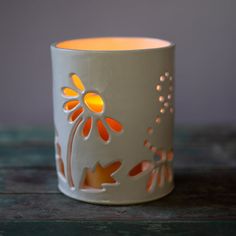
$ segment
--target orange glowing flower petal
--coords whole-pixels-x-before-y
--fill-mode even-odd
[[[82,132],[82,134],[85,138],[86,137],[89,135],[92,125],[92,119],[90,116],[85,122]]]
[[[69,101],[64,104],[64,110],[69,111],[67,110],[72,110],[74,108],[79,104],[79,101],[77,100],[71,100]]]
[[[78,76],[79,75],[73,74],[71,74],[71,78],[73,82],[73,83],[77,89],[78,88],[80,91],[84,91],[85,89],[85,88],[81,80]]]
[[[162,186],[162,178],[160,173],[157,173],[157,180],[158,186]]]
[[[121,132],[123,130],[123,126],[116,120],[111,118],[106,117],[108,118],[105,118],[105,119],[107,123],[111,129],[112,130],[115,132]]]
[[[167,160],[169,161],[173,160],[174,155],[173,152],[174,151],[168,151],[167,154]]]
[[[74,121],[78,118],[83,111],[83,108],[81,107],[72,112],[69,118],[69,121],[73,122]]]
[[[100,136],[104,141],[108,141],[109,137],[109,136],[108,132],[106,128],[100,119],[99,121],[98,119],[97,124],[97,128]]]
[[[170,182],[171,182],[173,177],[172,170],[168,165],[166,168],[165,176],[167,181]]]
[[[63,89],[62,87],[62,92],[64,96],[69,97],[77,97],[78,95],[78,93],[74,90],[70,88],[66,87],[64,87]]]
[[[146,189],[149,193],[153,188],[155,183],[156,183],[157,179],[157,174],[154,170],[150,175],[150,176],[147,182]]]
[[[61,157],[61,145],[58,143],[56,143],[56,154],[57,154],[60,159]]]

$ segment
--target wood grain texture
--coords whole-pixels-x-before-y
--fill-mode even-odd
[[[171,236],[201,236],[199,235],[209,236],[213,235],[230,236],[235,235],[236,229],[236,224],[232,221],[227,221],[189,222],[184,222],[174,221],[168,222],[140,221],[104,221],[100,222],[96,221],[87,221],[85,220],[76,222],[71,219],[71,222],[65,221],[60,221],[50,222],[46,221],[14,222],[6,222],[1,224],[0,232],[0,236],[49,236],[53,235],[68,236],[115,236],[119,235],[126,236],[148,236],[152,235]]]
[[[102,206],[83,203],[69,198],[60,193],[57,188],[57,178],[55,168],[52,130],[35,128],[0,129],[0,236],[11,235],[48,235],[54,233],[58,235],[150,235],[158,234],[165,235],[236,235],[236,129],[232,127],[196,127],[188,128],[177,128],[175,136],[175,176],[176,188],[170,195],[162,199],[149,203],[130,206]]]

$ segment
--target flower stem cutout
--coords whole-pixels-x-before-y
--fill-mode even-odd
[[[74,88],[64,87],[62,89],[62,96],[67,99],[63,106],[64,112],[68,113],[68,121],[72,126],[68,141],[67,162],[67,170],[66,174],[69,186],[73,188],[74,186],[74,182],[72,176],[72,151],[74,138],[77,130],[81,125],[82,127],[81,137],[85,139],[89,138],[93,126],[97,126],[97,132],[99,136],[104,143],[108,143],[110,139],[110,132],[120,133],[123,131],[123,127],[120,122],[119,122],[113,118],[105,116],[105,103],[101,95],[97,92],[93,90],[87,90],[83,83],[77,74],[74,73],[70,74],[70,79]],[[109,129],[108,131],[107,126]]]

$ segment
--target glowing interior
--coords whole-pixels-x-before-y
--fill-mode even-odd
[[[88,169],[87,169],[83,186],[81,187],[86,188],[92,188],[101,189],[103,183],[116,183],[116,180],[111,176],[113,172],[114,172],[121,166],[121,162],[119,161],[117,161],[105,167],[102,166],[98,163],[96,166],[94,170]]]
[[[99,133],[101,138],[106,142],[109,140],[109,135],[106,128],[100,119],[99,121],[98,119],[97,124],[98,131]]]
[[[99,94],[90,92],[91,93],[87,93],[84,97],[84,101],[88,108],[92,111],[96,113],[101,113],[104,109],[104,102],[102,98]]]
[[[171,43],[167,41],[153,38],[128,37],[106,37],[104,38],[93,38],[79,39],[69,40],[57,43],[56,47],[59,48],[75,50],[81,50],[102,51],[107,51],[128,50],[136,50],[147,49],[160,48],[167,47],[171,45]]]
[[[115,132],[121,132],[123,129],[122,125],[117,121],[111,118],[107,118],[105,119],[110,128]]]

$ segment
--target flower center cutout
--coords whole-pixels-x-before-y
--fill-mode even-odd
[[[82,99],[84,99],[84,103],[86,104],[90,111],[94,112],[95,113],[102,113],[104,110],[104,102],[102,98],[99,94],[92,92],[88,92],[90,93],[85,94],[84,98]]]

